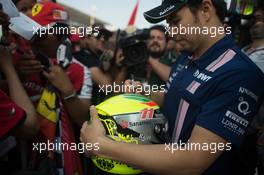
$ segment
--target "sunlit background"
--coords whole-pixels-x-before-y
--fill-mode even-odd
[[[78,10],[84,13],[94,17],[104,22],[108,23],[114,27],[124,29],[128,24],[131,15],[134,8],[137,3],[137,0],[57,0],[57,2],[61,3]],[[144,19],[143,14],[146,11],[161,4],[161,0],[140,0],[136,18],[135,25],[138,28],[144,28],[152,26]]]

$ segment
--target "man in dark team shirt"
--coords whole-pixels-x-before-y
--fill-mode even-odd
[[[209,34],[201,34],[175,35],[173,36],[184,52],[187,51],[178,58],[172,69],[165,93],[153,93],[150,97],[162,106],[164,114],[169,119],[169,132],[174,148],[182,146],[182,143],[190,144],[185,149],[172,151],[172,143],[169,147],[162,145],[137,145],[115,142],[106,137],[104,129],[99,121],[96,117],[97,114],[95,108],[91,107],[92,121],[89,125],[85,123],[81,131],[81,138],[83,142],[95,143],[100,142],[100,151],[90,151],[88,155],[96,155],[124,162],[130,165],[151,173],[158,174],[178,174],[185,175],[197,174],[224,175],[239,174],[245,167],[236,165],[237,160],[235,155],[240,154],[239,149],[244,139],[246,131],[249,125],[259,108],[264,92],[263,88],[260,83],[264,81],[264,76],[254,63],[236,47],[231,37],[219,32],[214,38]],[[226,7],[223,0],[164,0],[160,6],[143,14],[149,22],[156,23],[166,19],[171,27],[188,27],[209,28],[213,27],[220,28],[224,26],[222,22]],[[127,84],[132,83],[127,80]]]

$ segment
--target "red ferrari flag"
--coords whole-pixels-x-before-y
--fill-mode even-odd
[[[138,8],[139,4],[139,1],[141,0],[138,0],[136,5],[133,10],[132,14],[129,21],[128,26],[134,26],[136,18]]]

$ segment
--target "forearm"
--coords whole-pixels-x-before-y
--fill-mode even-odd
[[[97,79],[96,80],[95,82],[99,85],[103,86],[104,85],[111,85],[113,82],[113,80],[110,74],[106,73],[104,75]]]
[[[16,73],[14,68],[10,68],[6,73],[7,83],[9,87],[9,91],[11,99],[20,107],[26,112],[26,119],[22,127],[17,129],[14,134],[19,137],[23,137],[24,138],[29,139],[35,136],[39,128],[34,105],[33,105],[25,91],[22,84],[19,79],[17,74]]]
[[[83,123],[89,119],[89,108],[91,104],[90,100],[82,100],[77,97],[75,97],[69,100],[65,101],[64,102],[64,103],[66,107],[68,113],[72,121],[77,124],[77,125],[81,127]]]
[[[156,102],[159,106],[163,106],[164,98],[164,92],[152,92],[150,95],[150,99],[151,99]]]
[[[13,101],[19,106],[26,111],[26,112],[28,116],[29,117],[34,115],[35,118],[35,110],[34,106],[31,101],[23,87],[22,83],[21,83],[15,70],[13,67],[9,67],[11,68],[5,73],[9,90],[10,96]]]
[[[161,174],[168,175],[166,174],[174,175],[172,174],[179,175],[197,175],[201,173],[200,164],[202,161],[196,153],[189,151],[175,151],[173,154],[170,150],[165,150],[165,145],[143,145],[127,144],[119,142],[115,142],[108,139],[103,141],[104,142],[100,148],[100,156],[109,158],[114,160],[121,161],[136,168],[140,169],[146,172],[149,172],[155,174]]]
[[[101,70],[101,69],[97,67],[94,67],[90,69],[93,81],[98,85],[103,86],[107,85],[111,85],[113,82],[113,80],[110,74],[111,73],[106,73]]]
[[[117,72],[115,76],[114,81],[116,84],[120,84],[124,83],[125,79],[126,81],[127,73],[127,68],[121,68],[121,70]]]
[[[171,70],[171,67],[168,66],[164,64],[159,62],[158,60],[150,59],[150,61],[149,61],[155,73],[165,82],[167,82],[168,81]]]

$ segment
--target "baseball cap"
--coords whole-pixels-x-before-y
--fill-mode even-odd
[[[147,21],[151,23],[157,23],[163,21],[166,17],[174,12],[179,10],[180,9],[188,3],[188,0],[163,0],[161,5],[155,8],[144,13],[144,16]]]
[[[71,34],[69,39],[71,39],[69,40],[73,43],[76,43],[80,41],[81,39],[80,35],[78,34]]]
[[[107,41],[111,36],[112,38],[113,33],[106,28],[103,24],[99,23],[95,23],[92,27],[93,29],[97,27],[99,32],[96,36],[95,34],[95,37],[99,38],[103,36]]]
[[[62,6],[56,3],[52,2],[40,2],[42,3],[37,3],[33,6],[32,10],[32,14],[31,18],[35,21],[42,26],[53,25],[51,24],[60,23],[68,24],[69,16],[68,14]]]

